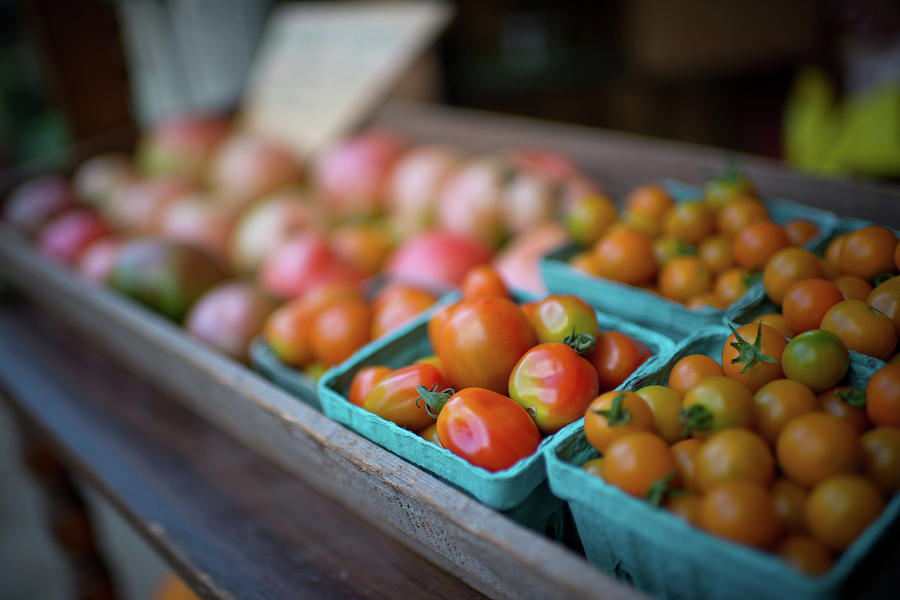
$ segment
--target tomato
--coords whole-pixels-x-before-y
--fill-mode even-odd
[[[671,512],[674,516],[691,525],[696,527],[700,526],[702,498],[696,494],[689,493],[685,494],[673,495],[667,498],[663,505],[665,509]]]
[[[883,360],[889,358],[897,345],[897,334],[891,320],[878,310],[869,306],[864,302],[856,300],[846,300],[833,306],[823,317],[820,328],[833,333],[839,337],[847,348]]]
[[[823,270],[818,257],[806,250],[796,247],[788,247],[780,250],[773,255],[766,264],[763,274],[763,282],[768,298],[777,305],[781,305],[785,295],[790,287],[800,281],[813,278],[822,278]]]
[[[794,337],[795,333],[781,313],[767,313],[756,317],[750,322],[752,324],[761,322],[774,328],[780,332],[785,338],[790,338]]]
[[[861,435],[870,425],[865,409],[866,399],[864,390],[847,386],[840,386],[823,392],[817,397],[821,410],[834,416],[848,423]]]
[[[762,269],[771,257],[780,250],[789,246],[789,241],[783,229],[777,224],[771,221],[757,221],[746,226],[738,232],[734,239],[733,254],[738,265],[748,269]]]
[[[667,444],[655,434],[646,432],[636,432],[620,437],[611,443],[604,454],[602,476],[604,481],[621,489],[630,495],[640,498],[647,498],[653,505],[658,506],[664,498],[668,482],[675,474],[675,463]]]
[[[860,438],[863,454],[864,473],[871,480],[887,495],[893,495],[900,487],[900,428],[894,427],[878,427],[863,434]]]
[[[509,396],[526,410],[535,421],[540,431],[545,434],[553,433],[569,423],[583,416],[588,406],[596,397],[599,391],[598,376],[592,365],[569,346],[559,343],[539,344],[527,351],[513,368],[508,384]]]
[[[849,354],[840,339],[835,335],[827,331],[817,329],[802,333],[789,342],[784,351],[782,358],[782,364],[786,377],[801,382],[818,393],[836,385],[843,377],[849,366]]]
[[[734,263],[732,242],[728,237],[721,235],[717,235],[708,238],[702,241],[697,250],[697,254],[706,267],[714,274],[720,273],[731,267]]]
[[[360,299],[343,299],[319,311],[311,325],[311,345],[314,358],[327,365],[336,365],[347,359],[359,348],[370,340],[371,318],[371,311],[366,303]]]
[[[800,415],[817,410],[819,406],[815,396],[808,386],[800,382],[788,379],[778,379],[770,382],[761,388],[754,397],[756,407],[757,425],[761,435],[769,444],[774,444],[785,425],[794,418]]]
[[[594,277],[599,276],[594,255],[592,251],[583,251],[572,256],[569,260],[569,265],[574,269],[583,273]]]
[[[392,372],[392,369],[386,366],[375,365],[377,366],[368,366],[361,369],[355,374],[348,391],[347,400],[352,404],[362,407],[365,397],[378,382]]]
[[[427,412],[425,404],[419,400],[419,388],[423,387],[429,390],[435,389],[439,391],[449,388],[447,382],[438,370],[431,365],[415,364],[395,370],[379,380],[363,398],[363,408],[406,429],[419,432],[434,422],[434,418]]]
[[[753,396],[745,386],[736,380],[722,376],[707,376],[690,388],[684,397],[682,405],[682,421],[685,426],[685,435],[691,434],[702,439],[707,437],[718,431],[731,428],[752,428],[755,423],[755,412]]]
[[[602,237],[594,247],[595,263],[599,276],[625,283],[636,285],[648,282],[652,279],[656,272],[656,267],[651,238],[645,234],[627,227],[620,227],[609,231]]]
[[[697,491],[697,487],[695,479],[696,469],[696,459],[702,447],[704,442],[695,438],[687,438],[679,441],[671,445],[670,449],[675,460],[677,475],[673,483],[680,488],[687,490]]]
[[[871,285],[861,278],[851,275],[843,275],[833,279],[833,283],[837,286],[845,300],[852,299],[866,301],[873,289]]]
[[[639,389],[635,392],[644,399],[653,414],[655,430],[667,443],[672,444],[683,438],[682,432],[683,426],[680,420],[680,413],[682,401],[681,397],[673,390],[664,386],[656,385],[650,385]]]
[[[716,224],[716,213],[711,207],[701,201],[683,201],[675,204],[666,214],[663,221],[664,231],[669,235],[687,243],[698,243],[708,237],[714,232]]]
[[[873,289],[866,299],[867,304],[882,312],[884,315],[892,321],[897,335],[900,336],[900,286],[886,282],[888,285],[882,284]]]
[[[830,551],[821,541],[809,536],[796,535],[787,537],[780,542],[773,552],[783,559],[791,568],[808,575],[821,575],[829,570],[833,562]]]
[[[806,532],[805,509],[808,494],[805,488],[797,483],[788,479],[778,479],[773,486],[772,491],[774,505],[784,530],[788,533],[800,534]]]
[[[627,212],[634,213],[639,213],[647,215],[660,222],[664,216],[673,205],[673,200],[663,186],[655,183],[648,183],[637,187],[630,192],[626,198],[624,207]]]
[[[331,245],[337,257],[366,275],[370,276],[377,273],[386,259],[392,248],[394,240],[388,228],[383,224],[361,223],[352,223],[339,226],[331,235]]]
[[[735,237],[738,232],[751,223],[769,220],[769,214],[764,204],[754,198],[736,200],[723,207],[719,212],[717,222],[719,232],[729,237]]]
[[[657,263],[660,267],[675,258],[683,256],[688,256],[696,254],[694,246],[670,236],[659,236],[654,239],[652,243],[654,255]]]
[[[662,295],[681,303],[686,302],[695,296],[711,289],[712,283],[710,271],[698,257],[687,256],[672,259],[661,267],[658,279],[659,288]]]
[[[802,415],[789,422],[783,429],[776,442],[776,453],[780,467],[787,476],[805,486],[812,486],[830,476],[855,471],[861,463],[861,452],[858,433],[847,423],[829,414],[815,412]]]
[[[414,364],[428,364],[433,366],[439,370],[439,371],[443,372],[442,366],[439,358],[435,355],[429,355],[418,359],[414,361]]]
[[[716,294],[726,306],[735,302],[747,292],[751,283],[752,277],[749,272],[738,267],[733,267],[722,272],[717,278],[714,285],[714,290]]]
[[[779,331],[761,323],[740,326],[737,330],[733,329],[723,348],[721,361],[724,375],[743,383],[753,394],[770,381],[784,377],[780,361],[787,342]]]
[[[431,442],[440,447],[442,447],[439,439],[437,434],[436,421],[418,433],[419,436],[428,441]]]
[[[738,171],[732,162],[724,172],[709,180],[704,187],[705,200],[712,206],[721,207],[725,206],[739,198],[756,197],[756,189],[752,182],[742,173]]]
[[[704,496],[701,506],[701,527],[714,535],[740,543],[768,550],[776,541],[781,529],[780,522],[774,508],[771,495],[767,490],[756,484],[738,480],[731,480],[717,485]]]
[[[510,373],[523,354],[537,343],[534,329],[522,310],[510,300],[493,297],[460,302],[454,309],[441,330],[436,352],[450,382],[459,388],[482,387],[501,393],[507,392]]]
[[[572,295],[550,295],[538,301],[530,317],[530,322],[534,329],[538,343],[563,342],[571,336],[596,336],[598,328],[596,313],[588,304],[576,296]]]
[[[849,233],[843,233],[833,238],[828,244],[825,251],[823,259],[823,265],[826,277],[830,279],[833,279],[843,274],[840,264],[840,255]]]
[[[809,221],[801,219],[793,219],[784,224],[784,229],[791,244],[795,246],[802,246],[815,237],[818,233],[818,227],[813,223]]]
[[[707,291],[693,297],[685,303],[686,307],[692,310],[699,310],[706,307],[710,307],[721,310],[727,307],[727,304],[723,302],[715,292]]]
[[[872,280],[876,276],[883,273],[891,273],[895,271],[894,256],[898,241],[894,233],[888,228],[878,225],[869,225],[849,233],[841,248],[839,261],[840,269],[844,273],[858,276],[868,281]]]
[[[652,412],[644,400],[634,392],[626,391],[612,391],[603,394],[596,398],[589,406],[584,418],[584,430],[586,439],[598,452],[605,454],[607,448],[611,442],[629,433],[642,432],[652,432],[654,428],[654,420]]]
[[[447,231],[439,229],[433,229],[404,240],[393,252],[387,261],[385,271],[392,279],[403,281],[429,289],[443,289],[459,285],[466,272],[472,267],[489,262],[491,258],[491,248],[467,235]]]
[[[435,310],[429,319],[427,326],[427,333],[432,350],[435,350],[438,346],[444,325],[448,322],[453,311],[460,302],[455,302],[440,307]]]
[[[692,354],[679,359],[672,368],[667,380],[667,386],[675,391],[679,396],[684,397],[688,390],[706,376],[723,375],[721,366],[708,356],[697,354]]]
[[[891,364],[883,367],[874,373],[867,383],[865,392],[866,400],[866,411],[869,418],[876,427],[888,426],[893,427],[900,427],[900,364]]]
[[[483,388],[471,387],[459,391],[449,398],[436,404],[429,402],[432,412],[437,411],[437,433],[442,446],[474,465],[493,472],[508,468],[520,460],[534,453],[540,441],[540,434],[534,422],[524,409],[506,396]]]
[[[463,300],[469,300],[481,297],[486,297],[493,296],[505,298],[509,298],[509,293],[505,284],[497,271],[492,267],[488,265],[482,265],[471,268],[465,275],[461,284],[461,294]]]
[[[772,453],[764,440],[756,433],[743,429],[726,429],[711,436],[703,445],[695,459],[694,486],[701,492],[707,492],[720,483],[735,479],[754,483],[767,488],[771,486],[775,478],[775,468]]]
[[[884,499],[875,485],[869,481],[856,475],[835,475],[820,482],[810,493],[806,507],[806,523],[811,534],[833,550],[840,551],[846,549],[881,512],[884,507]]]
[[[626,210],[622,212],[618,225],[623,225],[652,237],[657,236],[663,232],[663,222],[649,214],[640,212],[635,212]]]
[[[604,457],[600,457],[592,459],[584,463],[581,468],[588,473],[594,476],[602,478],[602,469],[604,461]]]
[[[785,319],[791,329],[798,333],[819,328],[822,319],[831,307],[844,300],[843,294],[834,283],[820,278],[813,278],[797,282],[790,287],[784,297],[782,305],[782,310]]]
[[[373,303],[373,313],[371,331],[371,335],[373,339],[380,337],[406,323],[431,306],[437,299],[431,294],[414,287],[400,284],[387,288],[378,295]]]
[[[600,391],[612,390],[622,384],[647,358],[646,350],[643,345],[622,333],[614,331],[604,331],[597,334],[595,347],[584,355],[598,372]]]
[[[603,235],[616,220],[617,216],[616,208],[612,201],[606,197],[596,194],[589,194],[578,197],[567,209],[563,217],[563,222],[569,235],[575,243],[583,247],[591,246]]]

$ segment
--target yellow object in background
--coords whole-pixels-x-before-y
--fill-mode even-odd
[[[823,71],[809,68],[799,75],[787,103],[784,124],[784,140],[786,160],[796,167],[826,175],[855,175],[885,177],[900,177],[900,82],[883,84],[843,100],[836,100],[833,86]]]
[[[176,575],[169,573],[159,583],[156,590],[152,595],[150,600],[200,600],[198,596]]]

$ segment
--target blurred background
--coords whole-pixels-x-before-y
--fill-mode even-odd
[[[785,159],[803,169],[824,173],[895,179],[900,175],[900,4],[893,0],[686,0],[675,3],[659,0],[593,2],[588,0],[455,0],[456,18],[444,36],[397,89],[400,96],[589,125],[704,144]],[[236,107],[269,11],[278,3],[271,0],[0,0],[0,169],[118,129],[147,125],[166,113],[185,108],[226,109]]]

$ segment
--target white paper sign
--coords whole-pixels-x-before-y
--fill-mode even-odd
[[[422,1],[418,2],[376,2],[312,3],[282,5],[273,12],[251,73],[244,104],[244,123],[250,130],[282,142],[300,155],[309,155],[345,134],[370,112],[403,72],[434,39],[451,17],[452,9],[444,2]]]

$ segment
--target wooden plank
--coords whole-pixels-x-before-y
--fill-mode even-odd
[[[419,141],[439,141],[473,151],[484,152],[523,147],[547,149],[565,153],[589,174],[601,181],[609,192],[618,198],[639,184],[665,177],[699,184],[722,170],[729,158],[734,158],[763,193],[830,210],[844,216],[861,217],[900,228],[900,186],[859,181],[820,178],[793,170],[775,160],[692,144],[668,141],[574,125],[569,125],[470,110],[450,109],[437,105],[393,102],[381,109],[373,118],[372,125],[393,130]]]
[[[87,338],[131,366],[137,374],[150,379],[200,415],[433,562],[484,593],[500,598],[635,598],[639,594],[589,566],[585,560],[556,543],[518,525],[390,453],[347,430],[273,386],[244,367],[184,336],[177,327],[122,297],[83,282],[78,277],[38,256],[24,240],[4,226],[0,227],[0,268],[9,281],[45,310],[52,312]]]

